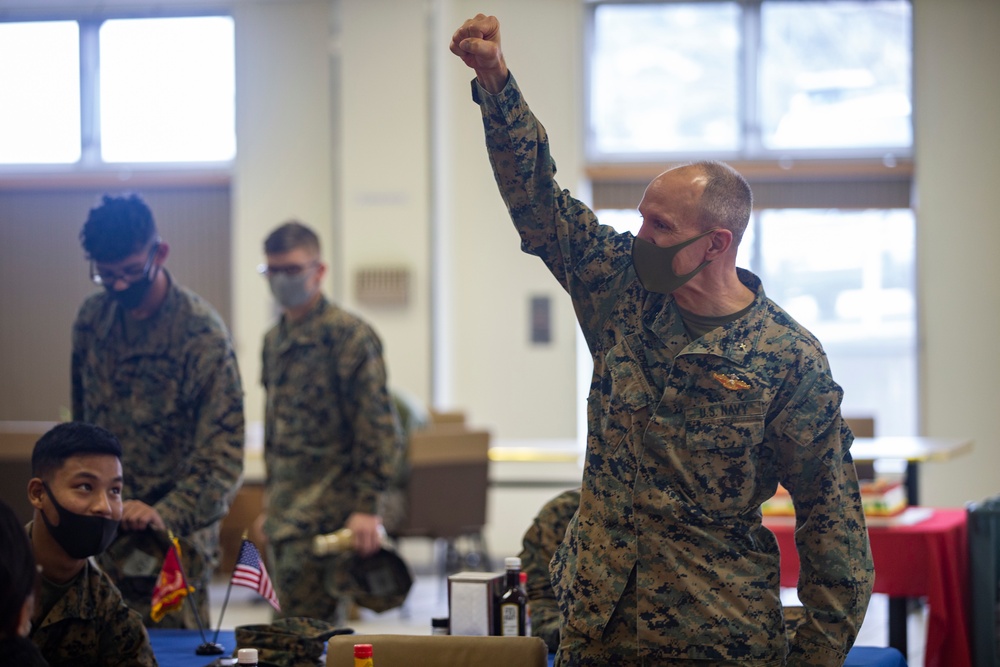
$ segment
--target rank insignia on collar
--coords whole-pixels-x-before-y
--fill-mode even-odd
[[[712,377],[717,381],[725,388],[731,390],[750,389],[751,387],[748,383],[741,379],[735,374],[712,373]]]

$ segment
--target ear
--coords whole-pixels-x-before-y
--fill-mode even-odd
[[[318,265],[316,274],[319,281],[321,281],[325,275],[327,269],[327,265],[324,262],[320,261]]]
[[[160,240],[154,259],[154,263],[160,265],[164,264],[169,254],[170,248],[169,244],[165,241]]]
[[[29,501],[34,508],[41,510],[42,508],[42,501],[41,497],[45,494],[45,490],[42,479],[35,477],[28,481],[27,492]]]
[[[707,251],[707,259],[715,259],[726,254],[732,246],[733,242],[733,234],[731,230],[720,228],[714,231],[711,235],[711,243]]]

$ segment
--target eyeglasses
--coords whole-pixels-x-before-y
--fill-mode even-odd
[[[318,265],[319,261],[312,261],[307,264],[301,265],[294,264],[283,266],[273,266],[265,264],[258,265],[257,272],[265,277],[273,275],[278,275],[283,274],[289,277],[295,277],[300,275],[304,272]]]
[[[120,280],[130,285],[148,277],[154,259],[160,243],[158,238],[150,248],[145,264],[141,269],[134,265],[126,267],[119,273],[110,271],[99,271],[96,267],[93,259],[90,264],[90,278],[95,284],[110,287]]]

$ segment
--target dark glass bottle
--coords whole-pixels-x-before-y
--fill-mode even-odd
[[[505,591],[501,597],[499,606],[500,630],[500,636],[527,636],[527,594],[521,589],[520,576],[521,559],[514,557],[507,557],[505,561],[506,576],[505,581]]]

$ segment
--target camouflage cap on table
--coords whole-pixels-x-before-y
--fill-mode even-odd
[[[332,636],[338,634],[353,634],[352,628],[339,628],[330,623],[317,619],[306,617],[291,617],[274,620],[274,623],[237,626],[235,632],[237,648],[234,654],[241,648],[257,648],[260,666],[266,663],[285,667],[317,667],[324,652],[326,641]]]

